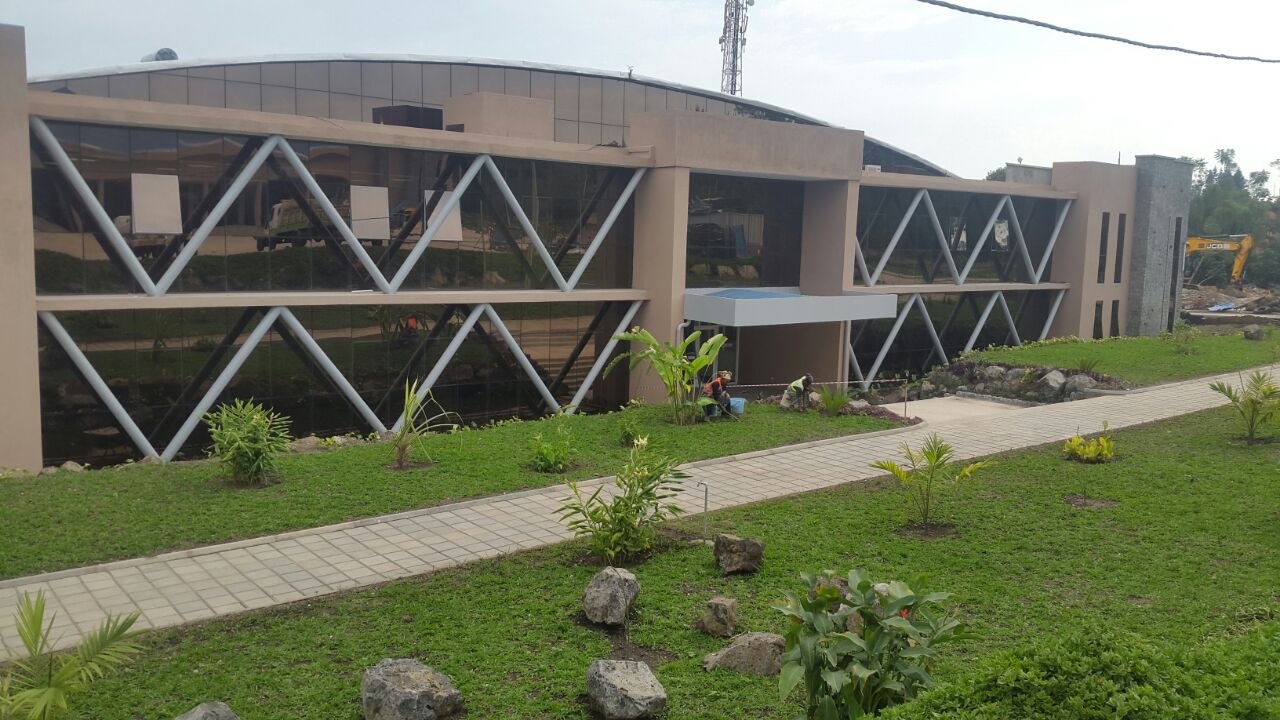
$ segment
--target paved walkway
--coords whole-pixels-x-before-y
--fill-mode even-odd
[[[142,612],[141,627],[162,628],[289,602],[437,570],[514,551],[559,543],[570,536],[552,513],[568,492],[563,485],[290,533],[0,582],[0,659],[10,657],[21,649],[10,619],[22,593],[45,590],[62,646],[73,644],[108,613]],[[1207,389],[1208,378],[1162,386],[1131,394],[1036,407],[1008,409],[979,418],[964,416],[916,427],[804,444],[691,464],[682,505],[690,514],[701,508],[704,481],[710,487],[710,508],[714,510],[833,486],[879,475],[867,465],[877,459],[896,457],[903,441],[916,445],[928,432],[938,432],[966,458],[1061,441],[1078,431],[1097,432],[1105,419],[1116,429],[1219,406],[1222,398]],[[1219,377],[1234,382],[1236,372]]]

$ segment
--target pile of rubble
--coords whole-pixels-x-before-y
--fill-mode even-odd
[[[1183,290],[1183,306],[1185,310],[1198,311],[1273,312],[1280,310],[1280,300],[1269,290],[1249,285],[1240,288],[1230,287],[1205,286],[1185,286]]]

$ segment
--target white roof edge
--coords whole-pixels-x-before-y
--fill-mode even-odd
[[[432,63],[486,66],[563,73],[632,81],[696,94],[715,99],[742,104],[787,115],[814,124],[832,127],[838,126],[811,116],[764,102],[628,72],[603,70],[539,62],[463,56],[440,56],[416,54],[352,53],[302,53],[298,54],[272,54],[226,58],[197,58],[188,60],[154,61],[114,65],[62,73],[30,76],[27,83],[39,83],[82,78],[225,65],[238,65],[279,62],[327,62],[342,61]],[[912,159],[949,177],[957,176],[933,163],[881,140],[866,136],[868,140]]]

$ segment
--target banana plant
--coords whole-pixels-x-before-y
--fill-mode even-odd
[[[934,492],[937,486],[951,484],[968,478],[989,464],[985,461],[975,462],[963,467],[954,461],[954,448],[935,433],[930,433],[918,452],[903,442],[902,449],[907,462],[903,465],[889,460],[876,461],[871,467],[888,472],[907,488],[908,495],[920,518],[921,524],[926,530],[930,525],[934,508]]]
[[[639,347],[614,358],[605,370],[606,377],[621,361],[628,360],[632,370],[644,363],[663,383],[674,423],[678,425],[693,424],[703,417],[703,407],[714,403],[713,399],[701,396],[698,380],[699,373],[714,364],[727,338],[722,334],[717,334],[698,346],[696,352],[689,352],[701,337],[701,331],[694,331],[678,343],[663,343],[646,330],[636,326],[631,331],[615,334],[614,339],[631,343]]]
[[[1231,406],[1240,417],[1245,427],[1247,441],[1251,443],[1256,442],[1258,433],[1262,426],[1268,422],[1280,412],[1280,387],[1269,373],[1255,370],[1247,379],[1242,378],[1239,390],[1226,382],[1216,381],[1209,386],[1212,390],[1226,397]]]

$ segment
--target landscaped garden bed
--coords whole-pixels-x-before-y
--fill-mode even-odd
[[[896,420],[861,415],[826,417],[816,413],[791,413],[767,405],[751,405],[740,419],[675,426],[670,421],[670,409],[660,405],[636,405],[619,412],[509,423],[451,434],[427,436],[410,454],[415,464],[404,470],[393,469],[394,452],[390,444],[345,440],[303,443],[310,451],[283,455],[266,487],[246,488],[230,486],[220,465],[204,461],[120,466],[85,472],[0,478],[0,526],[7,530],[0,539],[0,577],[11,577],[316,526],[501,493],[613,474],[629,454],[621,439],[624,425],[649,438],[650,447],[685,462],[895,427]],[[565,473],[538,472],[530,465],[534,436],[556,437],[561,426],[570,439],[572,457]]]
[[[940,662],[930,671],[943,685],[896,716],[916,718],[928,709],[975,711],[970,717],[1012,717],[1029,710],[1055,717],[1113,717],[1111,685],[1132,717],[1269,717],[1280,711],[1280,642],[1275,623],[1280,617],[1280,544],[1275,447],[1235,442],[1239,429],[1228,410],[1220,409],[1114,433],[1120,463],[1084,464],[1064,460],[1059,445],[1000,457],[971,477],[938,490],[937,519],[955,528],[947,537],[920,538],[901,532],[912,519],[901,485],[883,479],[714,513],[710,530],[760,539],[767,550],[756,573],[723,575],[706,546],[688,540],[702,533],[700,516],[669,523],[656,551],[630,566],[641,588],[626,624],[625,643],[581,621],[582,591],[602,565],[585,540],[466,566],[375,588],[145,636],[146,649],[135,666],[97,683],[77,700],[81,715],[101,720],[174,717],[204,700],[223,699],[246,720],[359,718],[361,676],[384,657],[416,658],[451,677],[465,699],[468,718],[583,718],[586,668],[616,652],[651,660],[668,697],[668,718],[789,718],[802,711],[798,693],[780,701],[777,679],[702,668],[704,657],[727,643],[694,628],[712,596],[736,599],[738,632],[785,632],[789,620],[773,608],[784,592],[802,589],[797,573],[865,567],[876,580],[927,575],[927,589],[951,592],[945,603],[965,624],[969,637],[939,648]],[[1109,507],[1077,507],[1063,498],[1081,494],[1110,500]],[[1092,649],[1107,649],[1115,664],[1090,664]],[[726,423],[679,428],[675,435],[736,426]],[[1039,705],[1010,701],[1011,687]],[[1049,674],[1017,674],[1037,666]],[[1074,681],[1052,683],[1055,672]]]

